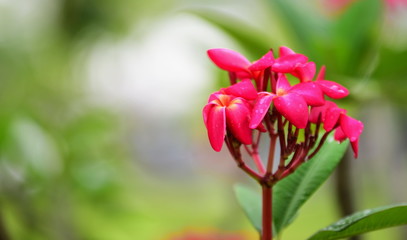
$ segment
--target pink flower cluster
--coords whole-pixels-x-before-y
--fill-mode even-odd
[[[208,49],[208,56],[218,67],[228,72],[231,85],[210,95],[207,105],[203,108],[203,116],[211,146],[216,151],[220,151],[225,141],[232,154],[239,158],[236,146],[244,145],[249,152],[256,150],[261,134],[268,132],[269,136],[279,139],[284,158],[294,155],[301,156],[302,160],[307,157],[312,157],[319,149],[329,133],[335,130],[334,137],[338,142],[349,138],[356,158],[358,154],[358,141],[363,129],[363,123],[347,115],[345,109],[340,108],[334,103],[324,98],[340,99],[345,97],[350,93],[345,87],[333,81],[325,80],[325,67],[322,67],[316,77],[316,64],[308,59],[305,55],[296,53],[288,47],[280,47],[278,57],[275,58],[272,49],[257,61],[251,62],[239,53],[228,49]],[[318,136],[320,128],[324,129],[325,133],[321,140]],[[299,142],[299,133],[304,135],[303,142]],[[247,146],[252,146],[251,151]]]

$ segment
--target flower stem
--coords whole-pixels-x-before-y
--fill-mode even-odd
[[[260,175],[264,175],[266,172],[264,165],[257,150],[255,151],[253,151],[252,156],[253,159],[255,164],[259,171]]]
[[[262,231],[261,240],[272,240],[273,235],[272,232],[272,187],[265,184],[263,184],[262,187]]]

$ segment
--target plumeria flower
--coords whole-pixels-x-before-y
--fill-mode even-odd
[[[325,76],[325,66],[322,66],[319,73],[318,74],[315,83],[319,85],[322,91],[329,97],[335,99],[340,99],[345,97],[349,95],[349,93],[348,89],[347,89],[341,85],[335,82],[327,80],[324,80]]]
[[[250,124],[250,128],[255,128],[259,125],[266,114],[267,113],[272,101],[277,110],[295,126],[299,128],[305,128],[308,122],[308,105],[322,105],[324,102],[323,96],[321,92],[317,87],[301,83],[291,86],[284,74],[279,74],[276,86],[276,93],[262,92],[259,93],[252,114],[252,118]]]
[[[260,80],[262,76],[262,71],[267,68],[272,66],[274,62],[274,58],[273,53],[271,50],[268,52],[258,60],[257,60],[252,63],[245,57],[241,54],[235,51],[229,49],[219,48],[211,49],[207,51],[209,58],[220,68],[229,72],[235,73],[237,78],[242,80],[246,80],[255,79],[258,85]]]
[[[312,82],[316,72],[316,66],[314,62],[307,62],[308,60],[306,56],[299,54],[297,54],[292,50],[286,47],[280,47],[280,58],[276,59],[272,69],[277,72],[285,73],[289,73],[298,78],[303,83],[317,84],[321,89],[327,96],[335,99],[339,99],[347,96],[349,92],[346,88],[336,82],[325,80],[325,66],[322,67],[317,77],[315,82]]]
[[[229,49],[219,48],[211,49],[207,51],[209,58],[220,68],[229,72],[234,72],[239,79],[248,79],[252,78],[252,73],[249,69],[251,62],[245,57],[241,54],[235,51]]]
[[[215,49],[211,49],[207,51],[207,53],[210,59],[220,68],[224,70],[229,71],[235,72],[244,71],[249,72],[248,68],[251,64],[249,60],[248,60],[241,54],[235,51],[228,49],[221,48],[217,48]]]
[[[227,130],[231,132],[235,138],[243,144],[252,144],[252,130],[249,126],[250,117],[252,108],[249,101],[256,99],[257,93],[251,82],[247,80],[248,81],[243,81],[217,92],[213,93],[208,100],[208,104],[204,107],[203,112],[204,122],[206,126],[211,146],[216,151],[220,151],[222,147]]]
[[[323,122],[323,127],[325,131],[330,131],[335,127],[340,116],[340,114],[346,114],[346,110],[339,108],[335,103],[330,101],[326,101],[324,105],[316,107],[311,108],[311,110],[309,120],[312,123],[318,123],[319,120],[322,124]]]
[[[354,157],[357,158],[358,156],[358,147],[359,137],[363,130],[364,126],[362,122],[353,118],[350,117],[344,114],[341,114],[339,119],[340,125],[341,126],[336,129],[334,137],[337,141],[341,142],[347,138],[348,138],[351,144],[354,153]]]
[[[326,100],[326,104],[322,106],[313,108],[311,109],[310,118],[311,122],[315,123],[319,120],[323,123],[323,127],[327,132],[335,129],[334,139],[341,142],[347,138],[350,140],[352,148],[353,149],[355,158],[357,158],[358,154],[358,143],[359,137],[362,132],[364,127],[362,122],[346,115],[346,110],[338,107],[335,103]]]

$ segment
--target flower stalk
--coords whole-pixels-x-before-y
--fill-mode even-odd
[[[272,186],[268,186],[265,184],[263,185],[262,186],[262,229],[261,240],[271,240],[273,236],[272,223]]]

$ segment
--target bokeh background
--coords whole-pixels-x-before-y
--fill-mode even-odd
[[[341,83],[350,89],[352,95],[338,104],[350,109],[350,115],[364,121],[365,129],[361,138],[360,159],[354,160],[346,156],[340,168],[304,207],[295,222],[283,233],[284,239],[303,239],[349,212],[389,204],[407,201],[407,107],[407,0],[309,0],[148,0],[0,0],[0,240],[31,240],[54,239],[124,240],[223,239],[257,239],[256,234],[235,200],[232,187],[236,183],[252,184],[239,170],[226,152],[216,153],[210,148],[200,113],[210,93],[227,84],[226,74],[215,67],[206,56],[206,49],[224,47],[242,52],[251,60],[255,60],[270,49],[284,45],[309,56],[318,66],[327,65],[327,78]],[[358,239],[407,239],[407,229],[400,227],[367,234]]]

